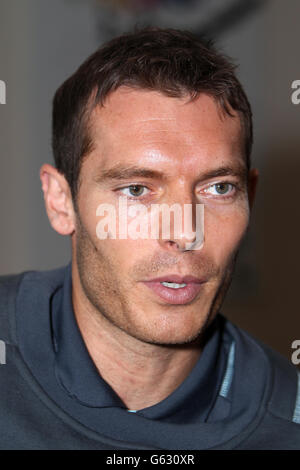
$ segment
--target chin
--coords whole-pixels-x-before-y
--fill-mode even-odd
[[[154,344],[167,346],[184,345],[190,344],[196,341],[199,336],[202,333],[198,332],[196,334],[190,335],[180,335],[172,336],[171,334],[167,336],[165,335],[157,335],[159,336],[149,338],[147,342],[150,344]]]
[[[183,324],[177,324],[173,320],[172,324],[171,322],[159,324],[158,321],[152,328],[148,323],[147,327],[140,329],[136,329],[131,334],[142,341],[150,344],[169,345],[180,345],[192,343],[194,341],[200,336],[203,330],[204,324],[199,325],[192,325],[188,326],[187,323]]]

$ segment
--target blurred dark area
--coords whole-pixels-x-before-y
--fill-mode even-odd
[[[263,6],[268,0],[158,0],[96,0],[100,6],[98,14],[98,19],[99,31],[107,37],[112,37],[125,30],[133,29],[136,25],[143,26],[150,26],[169,27],[187,29],[193,33],[210,37],[215,38],[226,31],[234,28],[236,24],[249,17],[252,12],[256,12],[258,8]]]
[[[300,106],[291,102],[291,83],[300,78],[299,52],[300,40],[299,18],[300,12],[299,0],[281,1],[245,0],[53,0],[0,0],[0,79],[6,83],[6,104],[0,104],[0,135],[1,143],[0,176],[1,225],[0,238],[0,275],[35,269],[50,269],[67,264],[71,255],[70,238],[60,236],[51,228],[45,211],[39,177],[39,169],[43,162],[53,163],[51,148],[51,101],[56,88],[103,42],[118,34],[131,30],[136,26],[159,26],[186,29],[215,39],[218,46],[239,64],[238,75],[252,104],[254,120],[254,144],[252,162],[260,173],[257,197],[251,218],[251,227],[240,251],[234,279],[222,310],[228,318],[290,359],[292,353],[291,344],[296,339],[300,339],[300,320],[297,283],[300,278],[299,217],[300,186],[297,179],[300,168],[299,147]]]

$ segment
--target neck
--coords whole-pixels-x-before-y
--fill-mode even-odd
[[[73,272],[73,282],[76,287],[72,293],[73,308],[79,329],[89,353],[102,378],[107,382],[121,399],[127,408],[135,410],[146,408],[160,402],[172,393],[185,379],[189,374],[198,360],[201,353],[199,341],[184,345],[162,345],[146,343],[128,334],[114,325],[99,312],[89,301],[86,297],[77,274]]]

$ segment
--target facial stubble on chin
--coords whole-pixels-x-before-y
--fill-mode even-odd
[[[210,308],[197,331],[180,342],[160,342],[145,332],[136,332],[128,320],[131,307],[127,299],[119,288],[121,282],[116,273],[120,272],[116,263],[116,258],[108,257],[100,247],[96,245],[78,215],[76,229],[76,261],[81,284],[84,294],[93,308],[102,319],[134,337],[139,340],[147,343],[168,346],[184,345],[193,343],[197,344],[201,343],[207,329],[220,309],[232,280],[238,254],[238,250],[233,256],[224,274],[211,304]],[[140,261],[133,269],[136,279],[143,279],[143,275],[157,273],[157,277],[167,266],[178,263],[178,256],[163,254],[146,261]],[[212,277],[218,270],[209,260],[206,264],[206,274]]]

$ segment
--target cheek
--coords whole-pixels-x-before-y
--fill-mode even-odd
[[[249,221],[249,214],[248,207],[246,206],[237,210],[231,209],[226,209],[215,211],[206,211],[205,224],[204,232],[205,236],[204,249],[211,253],[216,263],[221,265],[226,263],[238,249],[247,229]]]
[[[99,201],[94,193],[90,193],[82,186],[78,200],[78,206],[80,217],[82,224],[86,229],[94,240],[96,237],[96,226],[98,219],[96,213],[97,208],[99,203]]]
[[[97,209],[101,200],[97,194],[86,194],[86,197],[82,197],[79,205],[81,223],[84,228],[89,239],[92,243],[97,251],[93,253],[95,257],[94,261],[97,262],[97,252],[98,254],[98,263],[102,264],[104,260],[108,267],[119,273],[128,271],[141,258],[147,257],[147,253],[150,255],[153,251],[153,241],[147,240],[119,239],[118,234],[119,220],[117,207],[116,210],[116,220],[117,238],[112,238],[100,239],[98,236],[97,227],[100,227],[99,222],[105,218],[108,220],[105,213],[105,217],[97,215]],[[109,226],[104,224],[100,226],[102,229],[104,225],[104,231],[107,232]],[[104,203],[102,198],[102,204]]]

